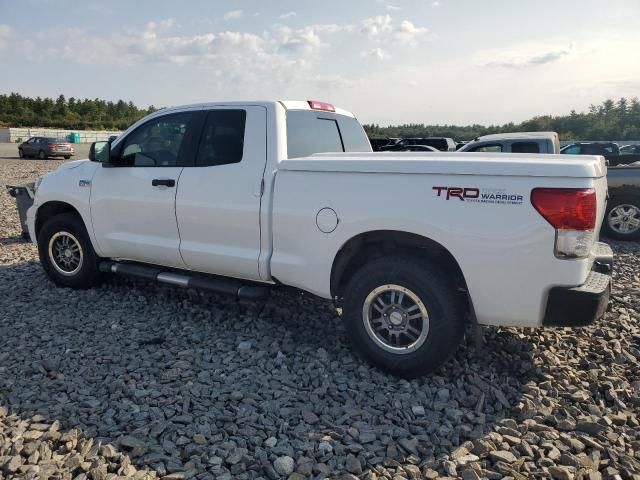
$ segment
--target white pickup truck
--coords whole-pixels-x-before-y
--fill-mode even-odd
[[[106,273],[129,275],[181,286],[234,294],[242,298],[262,299],[275,285],[290,285],[335,302],[340,307],[351,342],[368,360],[406,378],[424,374],[441,365],[461,343],[466,323],[525,327],[586,325],[601,317],[609,300],[612,249],[597,241],[608,194],[604,158],[527,154],[401,153],[372,153],[365,133],[352,114],[326,103],[310,101],[216,103],[164,109],[139,121],[112,143],[94,143],[89,160],[67,162],[38,181],[34,204],[27,213],[30,239],[37,244],[42,265],[55,284],[75,288],[90,288]]]

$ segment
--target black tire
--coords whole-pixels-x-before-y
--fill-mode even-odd
[[[38,157],[40,160],[44,160],[48,158],[48,157],[44,151],[42,150],[40,150],[38,154]]]
[[[18,152],[19,154],[19,158],[24,159],[25,157],[24,153],[22,149],[19,149]]]
[[[89,288],[97,284],[102,279],[98,268],[99,258],[93,248],[82,220],[77,214],[64,213],[55,216],[46,221],[39,233],[37,238],[40,261],[47,275],[59,286],[81,289]],[[65,237],[72,238],[71,243],[78,242],[81,260],[75,272],[69,266],[65,275],[59,270],[65,270],[64,266],[57,265],[50,252],[50,245],[54,242],[51,251],[55,249],[56,240]]]
[[[64,156],[65,161],[66,160],[68,160],[72,157],[68,156]]]
[[[344,295],[343,316],[347,331],[354,347],[367,360],[392,373],[407,378],[414,378],[432,372],[446,362],[461,344],[464,334],[465,327],[463,302],[459,298],[456,288],[448,275],[439,268],[424,261],[406,256],[393,256],[372,260],[359,269],[348,282]],[[415,349],[409,353],[390,352],[373,339],[374,333],[368,333],[367,320],[364,313],[366,299],[385,286],[400,286],[418,298],[428,313],[428,330],[422,344],[416,343]]]
[[[605,234],[610,238],[627,241],[637,240],[640,239],[640,226],[625,233],[618,222],[621,212],[629,212],[627,219],[631,218],[640,220],[640,196],[619,196],[612,199],[608,202],[603,223],[603,229]]]

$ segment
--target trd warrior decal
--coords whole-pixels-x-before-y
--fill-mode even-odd
[[[507,192],[506,189],[490,188],[462,187],[436,186],[431,188],[436,192],[436,196],[446,200],[457,199],[462,201],[478,203],[497,204],[518,205],[523,203],[524,196],[516,193]]]

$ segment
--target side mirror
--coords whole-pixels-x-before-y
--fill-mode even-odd
[[[98,162],[103,164],[103,166],[110,164],[111,149],[110,143],[105,141],[101,141],[92,143],[89,153],[89,159],[92,161]]]

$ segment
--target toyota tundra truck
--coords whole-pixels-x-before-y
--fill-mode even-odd
[[[201,104],[160,110],[134,124],[113,142],[93,143],[89,159],[66,163],[37,181],[34,204],[27,212],[28,229],[46,273],[59,287],[90,288],[108,274],[126,275],[188,288],[228,293],[244,299],[263,300],[272,288],[291,286],[335,302],[354,348],[374,364],[404,377],[420,376],[440,366],[460,345],[467,324],[527,327],[588,325],[602,316],[609,299],[612,251],[598,240],[607,194],[606,167],[603,157],[529,154],[373,152],[364,131],[352,113],[315,100]]]

